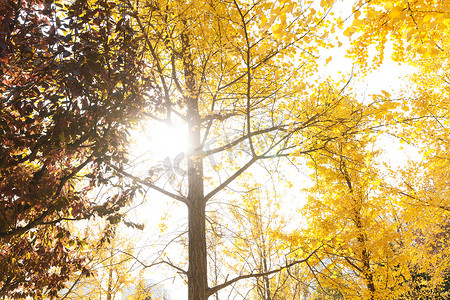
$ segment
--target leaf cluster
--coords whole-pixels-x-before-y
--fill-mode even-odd
[[[141,45],[136,34],[121,14],[121,6],[105,1],[46,1],[34,0],[14,1],[8,0],[1,3],[2,14],[0,20],[2,28],[0,38],[0,177],[0,250],[0,294],[18,297],[31,296],[36,297],[42,292],[53,297],[74,270],[83,270],[84,253],[77,253],[67,245],[77,241],[64,226],[64,222],[88,218],[95,215],[106,215],[117,212],[132,199],[132,190],[122,192],[106,200],[103,211],[88,196],[89,190],[98,183],[105,183],[114,174],[108,164],[120,165],[126,161],[127,126],[137,122],[142,111],[151,106],[144,96],[152,85],[143,71],[145,66],[142,62]]]

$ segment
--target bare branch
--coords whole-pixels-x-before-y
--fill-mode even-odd
[[[168,196],[185,204],[188,205],[188,200],[184,197],[183,196],[174,194],[162,188],[157,186],[153,183],[145,180],[140,179],[140,178],[129,173],[124,170],[117,167],[111,164],[107,164],[113,169],[121,174],[126,176],[134,180],[139,183],[144,185],[165,195]]]
[[[221,184],[203,198],[204,202],[206,202],[216,194],[223,189],[240,175],[245,171],[259,159],[256,157],[254,157],[232,175]]]
[[[324,246],[322,245],[307,256],[305,259],[297,260],[276,269],[266,272],[249,274],[245,275],[238,276],[232,279],[214,287],[210,288],[208,288],[207,295],[207,296],[211,296],[211,295],[228,286],[238,281],[245,279],[252,278],[256,278],[264,276],[266,276],[277,273],[285,269],[288,269],[293,266],[301,263],[306,262],[321,248]]]

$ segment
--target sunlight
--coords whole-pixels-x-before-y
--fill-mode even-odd
[[[155,123],[149,123],[147,127],[147,132],[152,140],[153,147],[157,153],[163,156],[173,157],[185,151],[187,146],[186,139],[187,141],[186,131],[183,127],[174,125],[170,125],[159,123],[153,122]]]
[[[186,150],[187,146],[187,133],[185,127],[178,125],[172,125],[152,120],[153,121],[143,122],[142,126],[131,133],[132,140],[131,153],[130,153],[133,158],[133,171],[142,175],[140,176],[158,178],[158,185],[163,186],[167,189],[171,190],[170,186],[173,180],[172,174],[180,175],[176,168],[177,162],[177,158],[181,157]],[[135,212],[137,219],[145,225],[145,229],[142,233],[139,247],[142,247],[141,256],[151,256],[153,247],[158,244],[166,244],[175,235],[179,234],[179,232],[166,232],[166,228],[185,228],[186,221],[185,217],[187,213],[184,206],[170,198],[165,196],[158,192],[153,190],[149,190],[146,196],[146,200]],[[172,299],[186,299],[187,295],[182,282],[178,280],[172,279],[172,283],[169,288]],[[170,270],[162,268],[158,270],[156,275],[151,273],[147,275],[150,280],[161,280],[161,278],[170,277]],[[170,237],[167,240],[163,238],[166,234]],[[169,251],[175,253],[182,250],[178,249],[174,251]],[[178,164],[182,163],[178,160]]]
[[[167,183],[171,185],[176,177],[182,179],[180,170],[185,169],[180,166],[184,160],[183,160],[187,142],[187,135],[184,127],[175,125],[169,125],[161,122],[153,121],[149,121],[142,124],[142,126],[131,133],[133,141],[130,151],[131,157],[133,173],[152,180],[158,181],[160,185],[168,187]],[[150,191],[149,197],[157,200],[146,203],[141,212],[146,224],[150,228],[158,228],[161,218],[171,210],[170,214],[181,217],[173,202],[168,198],[155,191]]]
[[[131,153],[135,160],[135,165],[139,164],[140,165],[147,168],[156,164],[162,166],[163,162],[168,160],[171,162],[186,151],[187,141],[186,131],[184,127],[175,125],[170,125],[155,121],[150,121],[145,123],[131,134],[133,141],[131,149]]]

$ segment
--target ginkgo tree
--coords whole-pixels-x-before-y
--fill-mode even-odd
[[[383,61],[385,48],[389,42],[393,42],[392,59],[415,66],[418,72],[410,77],[410,88],[407,92],[412,96],[401,106],[397,106],[403,110],[394,119],[397,129],[390,132],[403,142],[413,146],[420,155],[420,161],[411,161],[399,172],[393,176],[397,181],[396,190],[403,198],[401,202],[404,209],[404,217],[409,226],[420,232],[417,237],[421,245],[427,245],[432,251],[424,249],[420,255],[425,258],[422,265],[415,267],[431,275],[429,282],[435,281],[431,286],[440,286],[449,269],[447,265],[436,261],[447,261],[444,247],[438,251],[433,245],[440,244],[435,240],[437,236],[446,236],[446,225],[448,221],[448,150],[449,116],[448,95],[448,59],[449,45],[448,34],[450,18],[450,1],[370,1],[370,3],[358,3],[354,5],[355,21],[347,30],[348,35],[352,35],[353,45],[352,54],[359,63],[371,65],[367,55],[371,48],[370,44],[376,44],[375,53],[376,66]]]
[[[320,131],[330,141],[321,149],[310,154],[310,164],[316,183],[315,188],[304,190],[311,195],[302,213],[308,220],[306,228],[293,235],[301,252],[305,253],[304,245],[309,243],[312,247],[323,246],[308,263],[305,272],[310,271],[312,278],[316,280],[316,287],[324,292],[331,289],[350,299],[397,299],[403,297],[423,298],[430,297],[446,297],[445,285],[448,269],[447,256],[443,240],[447,235],[446,197],[442,190],[433,189],[434,184],[445,186],[446,178],[442,157],[431,155],[440,148],[435,146],[442,141],[431,137],[445,135],[445,130],[437,130],[445,119],[445,106],[439,105],[432,110],[432,106],[427,106],[424,112],[418,104],[432,100],[428,97],[409,99],[393,99],[388,92],[374,96],[367,104],[347,98],[345,103],[332,112],[336,122],[341,114],[354,116],[349,122],[340,124],[341,128],[333,132]],[[389,147],[383,155],[382,150],[385,146],[384,136],[395,137],[413,145],[422,145],[423,161],[405,161],[404,169],[394,168],[389,164]],[[321,102],[333,102],[322,96]],[[437,174],[435,167],[442,173]]]
[[[356,63],[363,67],[364,71],[376,69],[385,61],[385,49],[393,42],[392,59],[398,62],[416,66],[417,73],[409,78],[411,84],[408,90],[403,90],[403,97],[395,98],[386,92],[374,98],[375,104],[384,101],[384,108],[373,114],[372,127],[402,142],[409,144],[409,149],[414,149],[421,155],[416,161],[406,161],[403,169],[393,169],[387,164],[384,177],[390,177],[390,185],[385,184],[384,189],[389,186],[389,196],[396,200],[379,208],[379,218],[383,216],[383,208],[389,207],[397,213],[387,219],[397,221],[397,241],[402,241],[395,248],[393,240],[390,247],[395,250],[387,258],[403,257],[404,263],[393,269],[394,273],[402,269],[397,275],[401,288],[394,289],[404,297],[445,297],[445,283],[448,270],[448,256],[442,243],[442,238],[447,236],[448,206],[446,169],[448,164],[446,146],[448,138],[448,107],[446,98],[447,88],[447,70],[449,3],[445,1],[359,1],[353,5],[352,24],[347,24],[344,34],[351,38],[352,48],[349,53]],[[381,298],[396,297],[393,292],[378,294],[380,290],[367,287],[368,291],[373,290],[370,297]],[[390,281],[383,278],[382,283],[388,286]],[[318,172],[319,176],[326,176],[327,172]],[[326,224],[322,224],[317,230],[326,228]],[[337,284],[340,279],[331,279]],[[323,201],[315,199],[316,204]],[[377,230],[377,236],[383,234]],[[366,183],[363,188],[370,188]],[[387,223],[383,228],[389,228]]]
[[[318,136],[305,136],[292,143],[292,136],[301,136],[306,128],[314,127],[325,121],[324,128],[344,121],[325,120],[320,116],[333,110],[341,101],[315,108],[306,104],[318,63],[318,50],[329,45],[327,37],[334,29],[334,23],[327,20],[330,7],[328,2],[290,1],[198,1],[185,3],[174,1],[130,1],[126,10],[134,29],[145,35],[146,59],[152,63],[152,78],[155,83],[155,98],[159,100],[160,121],[181,124],[187,129],[188,145],[183,160],[177,159],[178,168],[185,171],[179,176],[171,176],[171,188],[165,189],[155,168],[146,179],[126,168],[116,170],[142,184],[185,204],[188,210],[188,270],[183,271],[188,283],[188,299],[205,299],[222,289],[242,279],[263,276],[265,273],[254,272],[236,277],[212,286],[208,285],[206,230],[207,203],[224,192],[260,161],[289,155],[292,148],[297,148],[296,155],[301,155],[321,149],[327,141]],[[281,269],[306,260],[306,256],[277,267]]]
[[[230,223],[226,229],[233,231],[231,235],[231,246],[224,250],[223,260],[232,266],[238,274],[252,273],[256,270],[260,273],[265,273],[265,275],[255,278],[252,283],[247,284],[251,290],[245,294],[247,299],[295,299],[307,293],[305,284],[292,276],[297,270],[296,266],[280,272],[269,273],[279,266],[285,264],[291,250],[291,244],[286,242],[283,238],[288,226],[294,220],[289,220],[285,214],[279,213],[281,204],[280,199],[286,197],[272,190],[272,184],[266,187],[255,184],[250,186],[251,178],[248,178],[245,184],[245,193],[240,197],[244,198],[238,203],[232,203],[229,208],[230,212]],[[240,288],[240,293],[244,292],[245,288]]]
[[[448,60],[443,57],[434,57],[434,58],[423,61],[418,74],[411,77],[411,82],[416,85],[415,98],[411,105],[408,121],[404,128],[403,132],[398,134],[407,143],[413,143],[420,154],[421,160],[411,162],[401,170],[396,190],[402,197],[402,201],[408,221],[418,231],[416,247],[422,250],[422,263],[415,266],[415,273],[426,274],[427,279],[421,288],[422,292],[432,295],[448,293],[448,275],[450,268],[447,262],[448,253],[445,240],[448,235],[449,200],[448,193],[448,178],[449,121],[448,90],[449,86],[447,82],[448,74]]]
[[[396,204],[388,193],[380,187],[381,181],[375,165],[376,152],[370,149],[370,144],[351,138],[342,137],[334,143],[330,143],[326,150],[312,155],[312,163],[318,172],[316,189],[308,191],[312,193],[303,213],[309,220],[308,228],[303,233],[313,239],[320,239],[324,246],[317,255],[323,255],[311,269],[322,285],[340,290],[344,296],[353,299],[394,299],[404,295],[408,288],[407,282],[410,277],[408,267],[409,257],[404,254],[401,245],[405,242],[400,233],[402,225],[395,211]]]

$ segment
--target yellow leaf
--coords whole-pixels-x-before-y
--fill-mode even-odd
[[[275,38],[280,39],[282,36],[284,29],[283,31],[283,26],[281,24],[277,24],[272,27],[272,31]]]
[[[326,60],[326,64],[328,64],[332,59],[331,55],[330,58],[329,56]]]
[[[348,27],[344,32],[343,34],[348,37],[351,37],[356,31],[357,30],[353,27]]]
[[[425,23],[431,20],[432,16],[431,14],[427,14],[427,16],[426,14],[423,20],[424,24]]]
[[[426,53],[426,49],[424,47],[420,46],[419,46],[416,51],[421,55],[425,54]]]
[[[267,52],[266,49],[267,51],[267,46],[265,45],[260,46],[256,51],[256,54],[263,54]]]
[[[355,27],[359,27],[365,24],[364,23],[364,22],[358,19],[354,19],[352,26]]]
[[[402,16],[403,14],[403,10],[402,8],[397,6],[392,9],[390,13],[390,17],[396,19],[394,18],[398,18]]]
[[[427,149],[424,153],[425,156],[429,156],[429,155],[434,153],[435,151],[436,150],[432,148],[428,148],[430,149]]]
[[[292,12],[292,11],[295,6],[294,2],[290,2],[286,8],[285,6],[285,11],[288,12]]]
[[[372,19],[376,17],[377,16],[377,12],[373,11],[375,10],[370,10],[368,11],[367,12],[367,17]]]
[[[268,23],[268,20],[266,16],[264,14],[262,17],[261,15],[260,22],[261,20],[261,25],[264,25]]]
[[[334,0],[321,0],[321,4],[320,2],[321,7],[331,6],[333,4]]]
[[[342,29],[343,27],[343,21],[341,17],[339,17],[336,21],[339,29]]]
[[[286,13],[282,13],[280,16],[281,24],[285,27],[287,26],[286,17]]]
[[[394,7],[393,3],[388,1],[385,6],[385,9],[389,11],[393,9]]]
[[[390,93],[386,92],[388,91],[383,90],[381,91],[385,97],[390,97],[391,96]]]
[[[431,54],[432,56],[436,56],[440,54],[441,52],[441,50],[435,47],[431,49]]]
[[[390,122],[393,118],[393,116],[391,115],[387,115],[385,118],[387,122]]]

